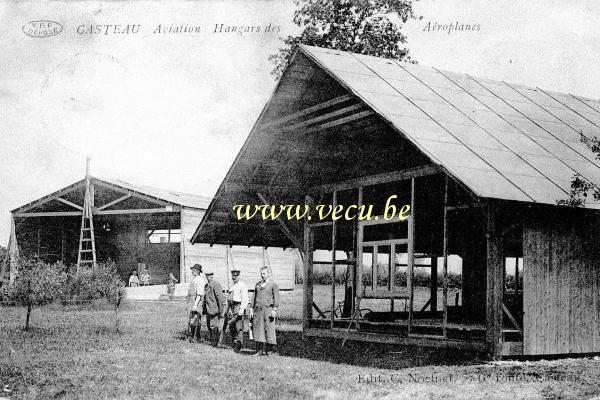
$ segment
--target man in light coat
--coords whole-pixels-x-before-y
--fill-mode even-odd
[[[270,279],[270,269],[265,266],[260,269],[261,275],[261,280],[255,286],[253,306],[253,332],[254,340],[260,350],[257,354],[268,356],[268,350],[273,350],[276,345],[276,337],[275,320],[279,306],[279,289],[277,283]]]

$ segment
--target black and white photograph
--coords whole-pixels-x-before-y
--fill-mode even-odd
[[[69,399],[479,399],[600,400],[600,3],[590,0],[148,0],[2,0],[0,8],[0,400]]]

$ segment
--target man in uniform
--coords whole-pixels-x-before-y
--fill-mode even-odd
[[[243,332],[243,319],[244,313],[249,303],[248,289],[246,284],[240,280],[240,271],[235,269],[231,271],[232,279],[234,283],[229,290],[228,299],[228,305],[231,315],[228,322],[230,333],[234,343],[234,349],[236,352],[240,352],[242,348]]]
[[[221,346],[221,331],[223,324],[223,320],[225,309],[225,301],[221,286],[218,282],[213,279],[214,277],[212,272],[207,272],[205,275],[208,282],[205,286],[203,308],[203,312],[206,316],[206,322],[209,333],[211,344],[216,347]]]
[[[260,345],[260,350],[257,354],[268,356],[268,350],[273,350],[276,343],[275,319],[279,305],[279,289],[277,283],[270,279],[270,271],[267,266],[263,266],[260,271],[261,273],[261,280],[255,286],[253,306],[253,334],[255,343],[257,343],[257,350]]]
[[[191,270],[193,278],[189,285],[187,298],[188,324],[189,328],[193,329],[192,334],[192,339],[200,339],[201,311],[201,307],[203,303],[204,290],[206,283],[206,279],[202,271],[202,267],[200,264],[196,264],[190,268]]]

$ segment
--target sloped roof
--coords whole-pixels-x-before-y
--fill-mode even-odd
[[[91,177],[92,182],[97,181],[123,189],[139,193],[145,195],[177,205],[187,207],[202,209],[206,209],[210,203],[211,198],[203,196],[196,195],[172,191],[148,186],[136,185],[116,179]],[[74,190],[85,184],[85,178],[57,191],[19,207],[11,211],[13,213],[17,212],[33,204],[53,197],[68,190]]]
[[[180,192],[163,189],[150,186],[138,185],[133,184],[117,179],[95,178],[120,187],[126,189],[138,192],[155,197],[162,200],[181,206],[202,209],[206,209],[210,203],[211,199],[210,197],[203,196]]]
[[[404,135],[435,163],[442,166],[480,197],[550,204],[568,197],[571,180],[576,173],[600,187],[600,162],[581,140],[582,135],[588,138],[600,135],[600,101],[571,95],[444,71],[429,67],[340,51],[301,45],[299,49]],[[597,208],[596,204],[586,206]]]

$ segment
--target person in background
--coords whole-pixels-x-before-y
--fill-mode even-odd
[[[207,281],[204,293],[203,312],[206,316],[206,323],[209,334],[211,344],[216,347],[221,347],[222,336],[221,333],[223,325],[223,320],[225,312],[225,301],[221,285],[213,279],[215,275],[211,272],[206,272],[205,274]]]
[[[140,285],[140,282],[137,273],[137,271],[133,271],[129,279],[129,286],[132,287],[136,287]]]
[[[169,273],[167,281],[167,289],[169,296],[173,296],[175,289],[175,284],[179,281],[174,277],[173,273]]]
[[[143,287],[144,286],[148,286],[150,283],[151,278],[147,270],[144,270],[144,272],[141,276],[140,279]]]
[[[231,273],[234,284],[229,290],[228,299],[228,308],[230,315],[228,320],[229,330],[234,343],[234,352],[240,352],[242,348],[243,334],[243,319],[244,313],[249,303],[248,289],[246,284],[240,280],[240,271],[234,268]]]
[[[268,352],[273,350],[276,345],[276,338],[275,319],[279,305],[279,289],[277,283],[270,279],[270,271],[267,266],[263,266],[260,271],[261,273],[261,280],[255,286],[253,306],[253,330],[254,340],[258,347],[260,344],[261,350],[257,354],[268,356]]]
[[[188,327],[191,332],[191,339],[200,339],[201,311],[201,307],[203,303],[204,291],[206,280],[205,276],[202,272],[202,267],[200,264],[196,264],[190,268],[191,270],[193,278],[188,287],[188,292],[186,306],[188,313]]]

